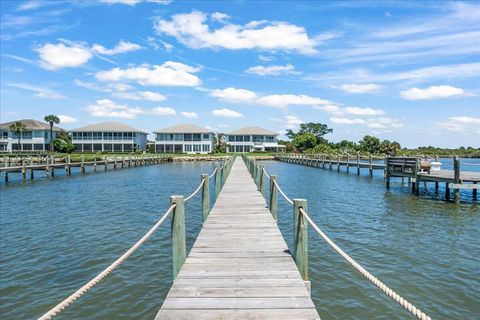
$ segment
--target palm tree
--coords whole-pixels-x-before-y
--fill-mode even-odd
[[[44,121],[50,124],[50,151],[54,152],[53,141],[53,127],[54,123],[57,124],[61,123],[60,122],[60,118],[55,115],[48,115],[44,117]]]
[[[21,122],[18,121],[13,123],[9,126],[10,131],[11,131],[17,135],[18,139],[18,151],[21,151],[21,137],[22,133],[26,130],[26,125]]]

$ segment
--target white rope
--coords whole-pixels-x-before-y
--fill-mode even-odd
[[[407,310],[414,315],[419,319],[424,320],[431,320],[431,318],[424,313],[394,291],[391,289],[365,269],[346,253],[339,247],[323,232],[320,229],[312,220],[304,210],[301,207],[299,210],[307,220],[309,223],[326,242],[338,253],[354,267],[358,271],[380,289],[388,296]]]
[[[218,169],[218,167],[216,167],[212,174],[209,176],[209,179],[211,179],[216,173]]]
[[[176,204],[172,204],[170,207],[155,225],[136,243],[127,251],[113,263],[94,278],[71,295],[42,316],[37,320],[47,320],[51,319],[79,298],[108,275],[123,262],[145,242],[160,226],[167,218],[176,206]]]
[[[270,178],[270,177],[267,173],[265,169],[266,168],[262,168],[263,171],[265,175],[269,180]]]
[[[275,185],[276,185],[277,189],[284,198],[286,201],[290,203],[290,205],[293,205],[293,201],[286,196],[286,195],[280,187],[277,182],[278,181],[274,181]]]
[[[192,198],[199,192],[205,182],[205,178],[204,180],[203,178],[199,186],[198,187],[191,195],[184,199],[185,202],[189,201]]]

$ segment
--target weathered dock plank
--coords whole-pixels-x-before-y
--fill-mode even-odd
[[[155,319],[320,319],[318,314],[284,240],[262,196],[241,159],[237,157],[229,176],[196,241]]]

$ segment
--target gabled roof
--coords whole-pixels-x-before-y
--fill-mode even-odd
[[[50,126],[49,124],[45,122],[41,122],[33,119],[22,119],[20,120],[19,120],[3,123],[0,124],[0,129],[10,131],[9,126],[10,128],[10,125],[16,122],[20,122],[24,124],[26,127],[25,131],[37,131],[50,130]],[[59,127],[55,126],[53,126],[53,131],[65,131],[65,130]]]
[[[259,127],[244,127],[239,129],[226,134],[229,135],[273,135],[275,136],[280,135],[276,132],[272,131]]]
[[[177,125],[169,127],[156,130],[154,133],[214,133],[213,131],[205,128],[200,127],[196,125],[190,124],[179,124],[181,125]]]
[[[99,123],[78,128],[69,131],[74,132],[137,132],[141,133],[148,134],[147,132],[137,129],[121,123],[117,122],[101,122],[103,123]]]

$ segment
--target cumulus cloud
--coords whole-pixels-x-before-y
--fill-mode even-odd
[[[390,118],[386,117],[381,117],[365,119],[361,118],[334,117],[331,117],[329,120],[333,123],[341,125],[362,125],[372,129],[384,130],[394,128],[400,128],[404,125],[397,119]]]
[[[449,117],[447,121],[439,123],[439,127],[448,131],[458,133],[472,133],[480,135],[480,118],[468,116],[455,116],[453,117]]]
[[[287,22],[273,21],[261,20],[263,21],[252,21],[244,25],[240,25],[231,23],[225,23],[220,27],[212,30],[207,23],[208,19],[218,21],[219,13],[215,13],[213,17],[199,11],[194,11],[190,13],[173,15],[170,20],[158,18],[153,27],[158,34],[165,34],[176,38],[176,40],[189,47],[197,49],[202,48],[220,48],[233,50],[248,49],[295,51],[304,54],[313,54],[317,52],[315,48],[317,41],[309,36],[304,28]]]
[[[365,120],[364,119],[356,118],[353,119],[347,118],[331,117],[330,120],[332,123],[339,124],[365,124]]]
[[[440,85],[438,86],[431,86],[427,88],[423,89],[414,87],[410,89],[401,92],[400,94],[403,99],[410,100],[426,100],[447,98],[454,97],[460,97],[468,95],[463,89],[447,85]]]
[[[296,128],[301,124],[305,122],[296,116],[290,115],[286,116],[285,117],[285,127],[288,129],[294,129]]]
[[[138,107],[131,107],[124,105],[117,104],[112,101],[108,99],[100,99],[93,104],[87,105],[84,109],[88,112],[93,116],[98,117],[111,117],[129,119],[134,119],[138,115],[144,113],[142,109]]]
[[[78,120],[76,118],[66,115],[58,115],[59,120],[60,118],[60,123],[64,124],[73,123],[77,122]]]
[[[135,100],[159,101],[163,101],[167,98],[163,95],[155,92],[147,91],[138,91],[136,92],[115,92],[112,94],[114,97],[122,99]]]
[[[339,86],[340,89],[346,92],[350,93],[354,93],[358,94],[363,93],[373,93],[378,92],[381,90],[382,86],[376,84],[370,83],[366,84],[343,84]]]
[[[268,106],[282,108],[292,105],[319,106],[318,105],[330,104],[329,101],[318,98],[305,95],[282,94],[278,95],[270,95],[264,96],[258,99],[257,103]]]
[[[201,80],[197,76],[192,73],[200,72],[200,68],[189,66],[185,64],[171,61],[167,61],[161,65],[152,65],[144,64],[138,67],[131,67],[126,69],[122,69],[117,67],[106,71],[100,71],[95,74],[96,79],[103,81],[136,81],[140,84],[146,86],[197,86],[201,84]]]
[[[385,114],[384,110],[380,109],[376,109],[365,107],[366,108],[360,107],[341,107],[334,105],[327,105],[325,106],[317,108],[319,109],[335,115],[343,115],[366,116],[370,116],[381,115]]]
[[[227,109],[228,108],[225,108],[221,109],[216,109],[212,110],[212,114],[215,116],[219,117],[238,118],[244,117],[242,116],[244,115],[240,113],[233,110]]]
[[[151,114],[162,116],[176,115],[176,111],[172,108],[168,107],[157,107],[152,109]]]
[[[292,64],[288,64],[284,66],[280,65],[264,66],[254,66],[249,68],[245,71],[246,73],[255,74],[263,76],[270,75],[275,76],[283,74],[300,74],[300,72],[296,71],[294,66]]]
[[[235,103],[250,103],[255,100],[257,96],[255,92],[249,90],[243,89],[238,89],[233,87],[229,87],[224,89],[215,89],[210,92],[210,96],[218,98],[221,101]]]
[[[181,112],[181,114],[182,116],[187,118],[194,119],[198,118],[198,117],[197,113],[193,112]]]
[[[103,46],[98,44],[94,44],[91,49],[94,52],[105,55],[114,55],[138,50],[142,48],[140,45],[126,41],[122,40],[120,40],[118,44],[113,48],[112,49],[108,49]]]
[[[74,67],[78,67],[83,65],[89,61],[95,54],[109,55],[113,55],[141,49],[139,45],[122,40],[112,49],[108,49],[101,45],[97,44],[93,45],[90,49],[85,42],[76,42],[63,39],[57,44],[47,43],[33,50],[39,54],[40,62],[40,66],[49,70],[56,70],[61,68]]]
[[[77,67],[82,65],[89,61],[92,57],[91,51],[87,48],[85,48],[80,45],[76,45],[68,46],[63,43],[55,44],[48,43],[34,50],[39,54],[40,60],[40,65],[44,68],[50,70],[54,70],[67,67]]]

